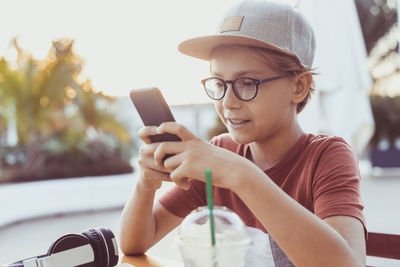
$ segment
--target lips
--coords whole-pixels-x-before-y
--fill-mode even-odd
[[[250,123],[250,120],[246,120],[235,118],[226,118],[227,122],[227,126],[230,128],[239,128],[244,127],[249,121]]]
[[[228,119],[229,122],[233,124],[239,124],[244,123],[249,121],[250,120],[246,120],[234,119]]]

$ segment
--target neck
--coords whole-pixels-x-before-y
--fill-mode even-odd
[[[270,168],[277,164],[286,154],[304,133],[300,127],[296,122],[292,127],[283,131],[279,131],[273,135],[264,140],[260,142],[254,142],[249,144],[252,155],[253,160],[255,164],[263,170]]]

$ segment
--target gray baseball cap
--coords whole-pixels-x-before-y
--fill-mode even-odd
[[[289,55],[297,57],[303,66],[311,68],[314,56],[316,46],[314,33],[311,27],[303,15],[287,4],[274,1],[258,0],[246,0],[235,5],[228,10],[222,18],[219,24],[215,35],[204,36],[190,39],[179,44],[178,49],[183,54],[205,60],[210,60],[210,56],[213,49],[221,46],[236,45],[260,47],[274,50]]]

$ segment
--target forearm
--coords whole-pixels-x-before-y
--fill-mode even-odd
[[[237,190],[234,190],[264,226],[282,249],[286,253],[296,266],[361,266],[356,260],[350,247],[341,235],[338,233],[326,223],[310,212],[285,193],[269,179],[265,175],[261,170],[253,170],[250,174],[247,170],[241,177],[252,175],[253,179],[249,182],[242,178],[243,183],[238,183]]]
[[[125,206],[122,213],[120,235],[121,250],[126,254],[139,254],[144,253],[147,249],[153,245],[155,239],[156,227],[156,223],[153,214],[153,207],[155,191],[143,190],[139,184],[137,184],[136,188]]]

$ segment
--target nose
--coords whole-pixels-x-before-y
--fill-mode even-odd
[[[225,109],[236,109],[240,107],[242,101],[236,96],[234,91],[232,87],[232,83],[228,83],[227,85],[227,89],[224,97],[222,100],[222,104]]]

